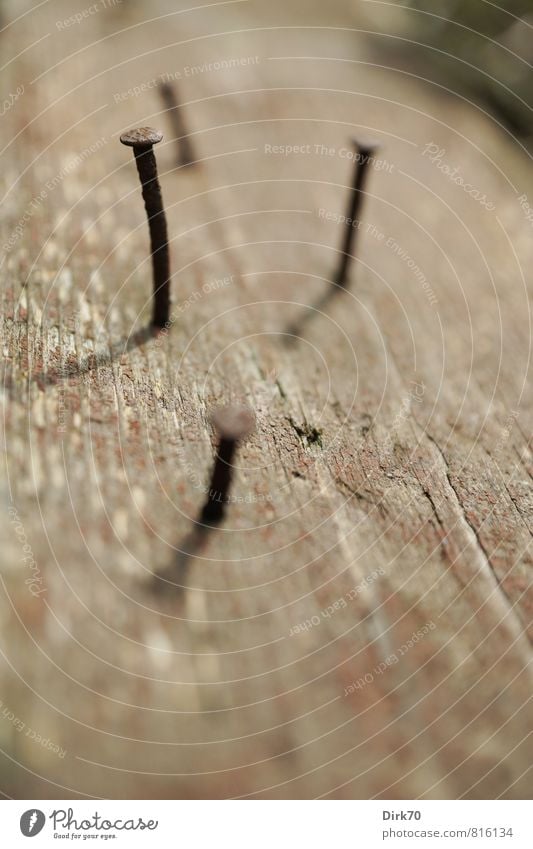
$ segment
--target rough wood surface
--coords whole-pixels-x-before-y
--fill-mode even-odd
[[[533,178],[527,154],[480,109],[387,64],[387,52],[368,53],[358,12],[342,2],[250,2],[206,4],[121,3],[60,28],[75,11],[70,3],[51,0],[24,14],[0,33],[5,91],[25,90],[2,117],[1,232],[4,246],[28,211],[21,233],[2,255],[3,455],[0,662],[0,790],[12,797],[524,798],[531,786],[531,536],[533,525],[531,425],[531,228],[518,197],[533,198]],[[151,310],[151,277],[146,224],[132,156],[117,140],[122,130],[149,124],[166,132],[156,151],[172,243],[173,326],[156,340],[144,332]],[[258,428],[238,454],[233,503],[226,520],[187,561],[180,552],[202,505],[215,449],[208,413],[224,403],[245,403],[254,409]],[[305,323],[300,340],[286,334],[326,291],[343,231],[328,213],[343,214],[353,166],[341,153],[351,135],[377,137],[384,145],[370,177],[351,286]],[[168,116],[153,86],[127,96],[127,90],[176,72],[197,166],[177,169]],[[152,575],[161,570],[183,589],[158,591]],[[269,153],[265,145],[310,145],[298,154]],[[443,172],[457,168],[478,199]],[[248,62],[215,70],[205,64],[238,58]],[[430,143],[444,152],[439,160],[426,152]]]

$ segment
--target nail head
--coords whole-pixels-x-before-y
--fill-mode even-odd
[[[211,415],[211,421],[221,437],[221,438],[235,441],[243,439],[255,429],[255,418],[253,413],[249,408],[242,406],[231,405],[217,408]]]
[[[134,147],[150,147],[162,141],[163,137],[162,133],[150,127],[142,127],[140,128],[132,129],[124,133],[120,137],[121,143],[127,146]]]
[[[376,139],[370,139],[362,141],[352,137],[351,141],[354,147],[356,147],[361,155],[370,155],[382,148],[382,143]]]

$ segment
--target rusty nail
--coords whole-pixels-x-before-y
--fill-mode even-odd
[[[341,250],[341,256],[338,269],[333,279],[334,285],[338,287],[346,287],[348,280],[350,266],[353,258],[356,239],[356,232],[360,225],[359,216],[363,201],[364,189],[368,173],[368,165],[373,155],[381,146],[377,143],[359,143],[356,139],[351,139],[355,151],[354,162],[354,177],[353,186],[350,192],[350,196],[346,219],[346,226],[344,240]]]
[[[195,159],[185,123],[183,115],[183,110],[178,100],[175,86],[168,82],[163,82],[159,87],[160,94],[169,117],[176,140],[177,153],[176,160],[178,166],[188,166],[194,164]]]
[[[153,327],[162,328],[167,324],[169,317],[170,293],[170,270],[167,227],[153,146],[163,139],[162,133],[149,127],[143,127],[128,131],[120,136],[120,140],[124,145],[132,147],[142,188],[142,193],[150,230],[154,292]]]
[[[238,443],[253,431],[255,423],[253,413],[248,408],[240,406],[227,406],[218,408],[213,414],[211,418],[212,423],[219,436],[219,442],[209,490],[207,500],[203,508],[200,519],[202,523],[210,525],[217,524],[224,518],[232,476],[233,469],[232,462]]]

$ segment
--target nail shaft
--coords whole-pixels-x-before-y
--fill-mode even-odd
[[[142,188],[142,194],[148,220],[150,234],[154,292],[153,325],[157,328],[163,328],[169,320],[170,294],[170,268],[167,225],[163,204],[161,189],[158,178],[156,161],[152,146],[162,140],[162,134],[149,128],[141,128],[121,135],[121,143],[133,148],[137,168]]]
[[[243,407],[232,407],[220,407],[211,418],[219,436],[219,442],[206,503],[203,508],[200,519],[201,523],[211,525],[220,523],[225,515],[233,471],[233,460],[238,443],[252,431],[254,426],[254,419],[251,411]]]
[[[334,277],[334,284],[339,287],[347,287],[349,272],[354,255],[356,244],[356,235],[359,225],[359,217],[364,197],[364,191],[368,174],[368,166],[371,158],[378,145],[363,145],[354,140],[353,144],[356,155],[354,159],[355,165],[353,186],[350,192],[350,196],[346,219],[346,226],[341,253],[340,263],[337,272]]]
[[[178,166],[186,166],[194,164],[195,158],[185,122],[183,114],[183,110],[178,100],[175,86],[168,82],[164,82],[159,86],[159,90],[170,121],[176,142],[176,161]]]

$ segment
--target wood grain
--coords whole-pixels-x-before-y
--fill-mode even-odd
[[[517,197],[533,197],[533,180],[526,153],[478,107],[388,65],[386,47],[371,53],[355,13],[344,2],[298,4],[242,2],[184,11],[194,5],[121,3],[62,30],[57,24],[74,13],[70,3],[51,0],[1,32],[7,89],[25,91],[2,119],[2,244],[32,210],[2,262],[3,425],[4,459],[2,526],[0,789],[11,798],[215,798],[526,798],[530,781],[532,451],[530,226]],[[171,328],[155,340],[145,330],[151,311],[151,283],[146,222],[133,161],[117,139],[123,130],[147,124],[167,133],[156,151],[171,237],[173,310]],[[254,409],[258,428],[238,454],[233,503],[224,524],[204,538],[194,557],[180,555],[202,505],[216,443],[208,413],[225,403],[243,403]],[[383,168],[372,170],[350,286],[304,323],[300,339],[289,333],[328,288],[343,230],[331,217],[344,213],[353,165],[341,152],[353,134],[381,140]],[[169,122],[154,87],[126,96],[129,89],[181,71],[180,96],[198,163],[178,170]],[[441,161],[495,206],[491,212],[439,168]],[[182,588],[162,590],[152,576],[160,570]],[[310,153],[268,153],[275,145],[309,146]],[[247,59],[236,67],[204,68],[229,59]],[[440,161],[423,152],[430,143],[445,151]]]

